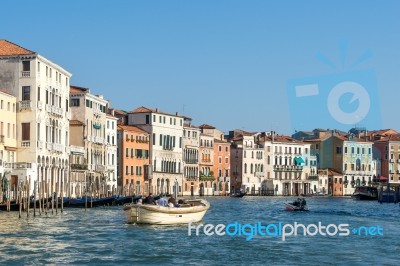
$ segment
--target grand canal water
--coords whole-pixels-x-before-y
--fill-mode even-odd
[[[304,224],[349,224],[351,229],[361,226],[379,226],[383,228],[383,236],[357,235],[352,233],[348,236],[292,236],[283,241],[281,237],[267,236],[258,236],[247,242],[245,236],[193,236],[188,236],[188,226],[142,226],[126,224],[123,210],[121,206],[85,210],[79,209],[65,209],[63,214],[27,218],[25,214],[20,220],[17,213],[0,212],[0,265],[44,264],[137,265],[183,264],[200,265],[238,265],[242,264],[255,265],[263,264],[286,265],[310,265],[319,264],[334,265],[341,264],[364,265],[398,265],[400,260],[400,210],[399,205],[357,201],[346,198],[307,198],[311,212],[296,213],[284,211],[283,203],[294,198],[268,197],[245,197],[241,199],[235,198],[208,198],[212,206],[202,221],[206,224],[228,224],[236,221],[241,224],[262,222],[262,224],[275,223],[292,223],[296,222]]]

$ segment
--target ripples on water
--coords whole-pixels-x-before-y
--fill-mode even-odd
[[[125,223],[124,212],[120,206],[92,209],[64,209],[64,214],[32,217],[27,218],[25,213],[20,220],[17,213],[0,212],[0,265],[54,264],[129,265],[185,264],[200,265],[236,265],[240,264],[255,265],[264,264],[287,265],[311,265],[318,264],[335,265],[339,264],[366,265],[376,264],[397,265],[400,258],[400,230],[399,226],[400,210],[399,205],[373,202],[354,201],[346,198],[306,198],[311,212],[286,212],[283,203],[294,198],[272,197],[217,198],[207,198],[212,204],[202,222],[216,225],[237,222],[242,224],[249,223],[297,223],[308,224],[321,222],[325,225],[347,223],[351,226],[380,226],[384,228],[384,236],[356,236],[338,237],[306,236],[290,237],[284,242],[280,237],[256,237],[249,241],[243,236],[232,237],[228,236],[216,236],[206,237],[203,233],[199,236],[188,236],[188,229],[186,225],[174,226],[161,226],[129,225]]]

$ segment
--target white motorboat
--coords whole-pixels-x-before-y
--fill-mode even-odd
[[[194,200],[186,200],[184,205],[183,203],[180,207],[169,207],[156,205],[146,204],[125,204],[124,209],[127,223],[148,224],[168,225],[179,224],[186,224],[190,222],[200,222],[211,205],[206,200],[200,199],[196,199]]]
[[[308,207],[306,206],[296,206],[294,205],[289,203],[285,203],[285,207],[287,211],[309,211]]]

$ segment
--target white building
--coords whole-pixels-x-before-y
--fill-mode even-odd
[[[60,191],[61,179],[65,184],[68,176],[69,162],[69,120],[70,116],[69,107],[69,82],[71,74],[58,65],[54,63],[35,52],[26,49],[5,40],[0,40],[0,73],[4,78],[0,79],[0,87],[8,93],[16,97],[17,103],[17,123],[16,127],[17,137],[17,160],[12,166],[7,177],[16,183],[21,182],[29,178],[31,183],[32,192],[34,181],[47,182],[51,191]]]
[[[268,191],[274,190],[274,195],[294,195],[307,194],[311,193],[311,189],[317,184],[314,171],[314,175],[310,175],[312,167],[315,171],[316,166],[310,166],[310,144],[298,141],[288,136],[278,136],[273,132],[269,134],[263,134],[259,136],[259,142],[264,147],[265,153],[265,158],[267,186]],[[313,157],[311,161],[316,161],[316,158]]]
[[[105,132],[106,140],[106,172],[107,178],[106,182],[107,182],[108,191],[115,192],[117,188],[117,124],[118,118],[108,114],[106,116],[106,128]]]
[[[199,156],[200,136],[201,130],[197,127],[190,124],[184,124],[183,139],[183,163],[184,171],[183,194],[185,196],[194,196],[199,194]]]
[[[106,151],[107,142],[106,135],[106,116],[108,103],[100,94],[100,96],[92,94],[89,89],[75,86],[71,86],[70,89],[71,112],[72,119],[82,122],[84,126],[83,134],[85,154],[85,160],[88,166],[86,174],[87,190],[102,195],[113,192],[112,187],[108,187],[108,173],[106,167],[107,164],[106,159],[107,158]],[[71,136],[71,143],[73,138],[79,138],[75,141],[79,141],[82,136]]]
[[[161,112],[157,109],[153,110],[142,106],[128,113],[128,125],[134,125],[148,132],[151,136],[150,154],[152,168],[152,172],[149,176],[151,183],[152,192],[157,194],[164,193],[169,194],[178,193],[180,196],[182,192],[183,176],[183,129],[184,117],[177,114],[172,114]]]

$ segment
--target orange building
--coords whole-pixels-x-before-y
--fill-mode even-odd
[[[149,134],[145,131],[135,126],[118,125],[118,174],[120,183],[118,184],[121,189],[120,194],[127,195],[136,194],[147,195],[149,190],[149,182],[148,175],[150,142],[149,141]]]
[[[214,164],[212,168],[214,173],[215,178],[214,195],[229,195],[229,191],[230,187],[229,185],[230,181],[230,143],[216,139],[214,139]]]

